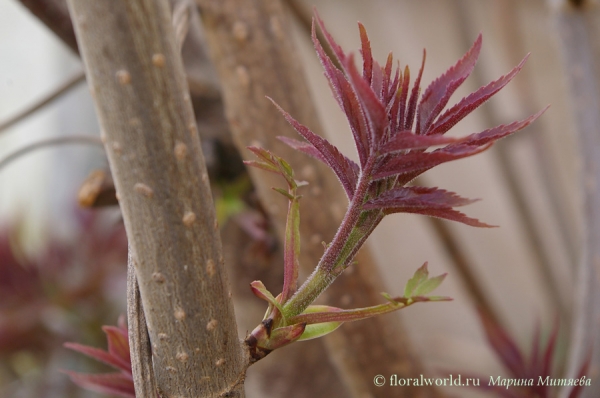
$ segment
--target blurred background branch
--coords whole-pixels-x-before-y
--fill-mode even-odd
[[[572,327],[572,336],[567,373],[570,377],[575,377],[581,364],[590,359],[590,378],[600,375],[600,185],[600,46],[598,42],[600,31],[600,13],[597,6],[587,1],[572,1],[570,2],[554,2],[553,6],[554,22],[563,59],[563,66],[568,82],[568,93],[574,118],[574,127],[579,145],[581,170],[580,180],[584,203],[584,238],[577,279],[575,317]],[[588,388],[582,393],[582,397],[589,398],[596,396],[598,392]]]

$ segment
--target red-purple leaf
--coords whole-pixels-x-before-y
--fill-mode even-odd
[[[450,146],[430,152],[412,152],[395,156],[390,156],[387,160],[380,163],[375,169],[373,175],[373,179],[377,180],[396,175],[400,175],[410,173],[418,173],[423,172],[433,167],[446,162],[471,156],[482,152],[488,149],[492,145],[491,144],[480,146],[476,146],[459,144]]]
[[[542,367],[540,371],[540,376],[548,376],[552,374],[552,368],[554,357],[554,353],[556,348],[559,331],[560,327],[558,318],[556,318],[554,324],[551,334],[546,345],[546,349],[544,350],[544,354],[541,363],[542,363]]]
[[[329,46],[333,51],[338,61],[342,66],[344,62],[346,57],[346,56],[341,48],[335,41],[331,35],[325,27],[323,22],[315,10],[315,18]],[[314,25],[314,19],[313,21],[313,27]]]
[[[458,143],[463,141],[467,138],[457,138],[438,135],[434,136],[429,136],[417,135],[409,131],[402,131],[392,136],[392,138],[385,144],[381,147],[380,152],[382,154],[387,154],[398,151],[414,149],[426,149],[432,146],[454,143]]]
[[[276,137],[289,146],[314,158],[321,161],[326,164],[327,163],[322,153],[317,150],[313,145],[305,141],[297,140],[289,137],[281,136]],[[353,161],[347,158],[342,154],[340,152],[340,155],[345,157],[347,162],[353,170],[354,175],[358,176],[360,169],[358,165]]]
[[[412,88],[410,99],[408,103],[406,112],[405,117],[403,130],[412,130],[417,104],[418,99],[420,91],[420,83],[422,76],[426,59],[426,52],[427,51],[423,50],[423,54],[422,63],[417,77],[414,83],[413,90]]]
[[[478,58],[481,47],[482,39],[481,33],[472,46],[467,52],[458,62],[430,84],[424,93],[419,104],[416,130],[417,134],[422,134],[429,129],[430,125],[443,109],[453,93],[471,73]]]
[[[458,211],[448,208],[431,208],[400,207],[396,208],[390,208],[385,210],[387,214],[398,213],[406,213],[419,214],[459,222],[470,226],[484,228],[494,228],[495,226],[484,223],[476,219],[469,217]]]
[[[386,64],[384,69],[382,69],[383,75],[383,79],[382,88],[383,86],[384,90],[386,91],[382,92],[382,97],[383,101],[387,102],[389,93],[388,88],[390,87],[391,79],[392,68],[393,58],[393,54],[390,52],[386,61]]]
[[[312,34],[312,38],[316,51],[325,71],[325,76],[329,80],[332,91],[339,105],[346,115],[350,125],[361,164],[365,165],[370,146],[370,138],[367,129],[367,123],[366,118],[359,104],[357,95],[343,73],[335,67],[330,59],[326,54],[317,37],[314,24],[313,23]]]
[[[518,347],[506,331],[486,315],[483,311],[479,311],[480,318],[487,338],[491,346],[506,367],[515,378],[525,377],[526,371],[526,367],[524,359]]]
[[[443,134],[451,128],[466,116],[494,95],[510,82],[523,67],[528,57],[527,55],[520,63],[507,74],[472,93],[447,110],[435,121],[431,127],[422,131],[423,134],[433,135],[436,134]]]
[[[478,200],[464,198],[452,192],[432,187],[427,187],[411,186],[393,189],[384,193],[378,197],[367,202],[363,207],[364,210],[377,209],[397,208],[432,209],[447,209],[470,204]]]
[[[352,164],[353,162],[340,153],[337,148],[321,137],[315,134],[305,126],[298,122],[274,102],[273,103],[299,134],[301,135],[320,152],[323,157],[324,161],[334,172],[342,184],[349,199],[352,199],[358,177],[355,171],[356,167]]]
[[[389,118],[394,122],[393,126],[396,130],[395,120],[397,115],[397,101],[395,97],[397,96],[401,77],[400,74],[400,68],[398,64],[395,73],[394,78],[391,82],[388,87],[388,91],[385,96],[384,100],[387,105],[387,110]],[[396,108],[394,109],[394,105]]]
[[[68,342],[63,344],[65,347],[81,353],[97,360],[115,368],[127,372],[131,373],[131,362],[125,362],[123,359],[101,349],[96,348],[83,345],[76,343],[72,343]]]
[[[112,394],[124,397],[135,397],[134,383],[131,377],[123,373],[93,374],[85,374],[69,371],[63,371],[66,375],[67,373],[73,382],[83,388],[105,394]]]
[[[383,99],[382,95],[384,86],[384,76],[381,67],[377,61],[374,61],[372,76],[372,80],[370,85],[365,81],[361,78],[365,83],[365,85],[370,87],[376,98],[379,103],[382,103]],[[352,66],[356,69],[355,65],[353,60],[349,59],[354,57],[352,53],[348,55],[347,62],[352,62]],[[346,67],[345,69],[348,75],[348,68]]]
[[[307,142],[294,139],[289,137],[283,136],[278,136],[277,138],[292,148],[299,151],[304,153],[316,159],[326,163],[326,161],[321,152],[316,149],[313,145]]]
[[[268,302],[272,305],[276,307],[281,310],[281,306],[279,300],[273,296],[273,295],[265,286],[262,281],[258,280],[259,281],[253,281],[250,285],[252,293],[257,297]]]
[[[408,96],[409,87],[410,81],[410,69],[406,65],[402,79],[400,92],[396,94],[397,99],[396,100],[398,105],[394,104],[391,110],[392,117],[396,117],[396,124],[394,127],[394,131],[404,129],[405,124],[406,110],[406,103]]]
[[[523,120],[504,125],[497,126],[479,133],[475,133],[465,137],[464,144],[469,145],[485,145],[494,142],[524,128],[530,124],[543,114],[548,108],[547,107]]]
[[[358,24],[359,28],[361,43],[361,53],[363,60],[363,76],[365,81],[369,84],[371,84],[372,73],[373,67],[373,61],[370,43],[367,35],[366,30],[363,24],[359,22]]]
[[[118,327],[112,326],[103,326],[102,329],[107,336],[108,344],[108,352],[115,357],[119,358],[120,360],[130,368],[131,364],[129,347],[128,334],[126,329],[122,329]]]
[[[358,95],[359,101],[362,106],[368,122],[372,145],[372,149],[377,148],[380,144],[385,130],[389,125],[389,121],[386,110],[382,103],[365,80],[363,80],[355,66],[352,54],[347,59],[345,66],[350,81],[355,91]],[[380,75],[381,70],[379,67],[375,67],[373,76],[379,76],[374,72],[378,70]]]

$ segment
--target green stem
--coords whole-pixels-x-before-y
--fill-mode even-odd
[[[293,296],[283,305],[283,315],[288,318],[301,314],[335,279],[349,263],[356,252],[356,245],[365,241],[364,233],[370,233],[359,226],[365,215],[362,206],[368,194],[368,189],[371,183],[370,176],[371,170],[374,165],[374,158],[370,158],[359,177],[356,190],[340,226],[331,243],[326,250],[315,270]]]
[[[282,315],[287,319],[302,313],[310,304],[314,302],[319,295],[334,281],[337,276],[321,268],[317,267],[307,279],[296,293],[283,307]]]

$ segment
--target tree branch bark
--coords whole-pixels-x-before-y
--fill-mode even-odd
[[[576,290],[578,294],[573,325],[567,377],[579,377],[578,373],[585,360],[590,359],[590,366],[586,376],[596,378],[600,371],[600,244],[600,183],[600,79],[597,74],[600,69],[600,48],[598,41],[600,11],[586,2],[577,2],[555,1],[554,17],[564,62],[565,72],[569,86],[575,124],[574,128],[579,142],[582,167],[581,179],[584,202],[585,235]],[[597,395],[597,390],[584,388],[581,397],[590,398]],[[566,388],[560,396],[567,397],[569,392]]]
[[[98,2],[94,0],[68,0],[89,84],[94,98],[131,248],[131,260],[136,274],[152,347],[153,366],[159,393],[167,397],[243,396],[243,375],[246,363],[238,337],[223,261],[221,245],[213,204],[182,63],[175,41],[167,0],[132,0],[125,2]]]

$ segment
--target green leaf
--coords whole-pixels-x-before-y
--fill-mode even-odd
[[[294,200],[294,196],[292,195],[287,191],[281,188],[275,188],[273,187],[272,189],[277,192],[281,194],[290,200]]]
[[[271,172],[278,174],[279,174],[279,170],[275,167],[267,163],[259,161],[249,160],[251,161],[244,161],[244,164]]]
[[[416,288],[428,278],[427,261],[421,267],[417,269],[413,276],[407,283],[404,290],[404,297],[412,297]]]
[[[292,179],[293,179],[293,170],[289,163],[282,158],[278,157],[274,155],[278,162],[280,166],[282,171],[285,175],[286,176]]]
[[[257,161],[243,161],[247,165],[252,166],[281,175],[286,181],[291,192],[289,193],[293,196],[295,196],[295,190],[300,186],[308,184],[303,181],[296,181],[294,178],[294,173],[292,168],[289,163],[280,157],[263,148],[252,146],[246,147],[257,156],[261,160]]]
[[[340,326],[341,326],[343,322],[326,322],[317,324],[307,325],[303,333],[297,341],[303,341],[321,337],[326,335],[336,330]]]
[[[417,286],[413,292],[413,296],[422,296],[426,295],[431,292],[439,286],[443,281],[448,274],[443,274],[438,276],[428,279]]]
[[[324,336],[332,332],[338,328],[344,322],[322,322],[324,323],[311,324],[307,325],[302,335],[298,341],[308,340]],[[323,305],[310,305],[302,314],[310,314],[332,312],[339,312],[342,310],[340,308]]]

